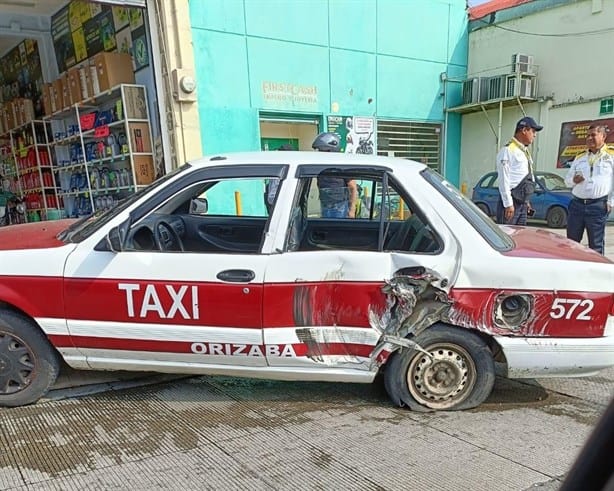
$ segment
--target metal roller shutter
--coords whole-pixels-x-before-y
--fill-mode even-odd
[[[424,163],[438,172],[441,172],[441,124],[377,119],[377,155],[392,156],[409,159]]]

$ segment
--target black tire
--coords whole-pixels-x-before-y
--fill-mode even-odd
[[[60,357],[41,330],[28,319],[17,313],[5,310],[0,310],[0,406],[13,407],[25,405],[33,403],[45,395],[54,383],[59,372],[60,362]]]
[[[477,207],[482,211],[488,216],[490,217],[491,215],[490,210],[487,204],[480,202],[481,203],[476,203]]]
[[[387,393],[393,402],[401,407],[408,406],[411,410],[424,412],[438,410],[463,410],[473,408],[485,401],[492,391],[495,379],[495,367],[491,351],[480,337],[468,330],[440,324],[435,324],[424,331],[421,335],[414,339],[420,346],[434,357],[434,362],[426,355],[418,350],[405,348],[393,354],[385,367],[384,380]]]
[[[549,228],[562,228],[566,227],[567,223],[567,211],[563,207],[557,206],[553,206],[548,212],[546,218],[547,223]]]

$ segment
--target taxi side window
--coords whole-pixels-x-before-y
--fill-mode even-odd
[[[137,223],[131,230],[128,249],[178,253],[182,252],[256,254],[260,253],[268,222],[267,197],[272,196],[276,200],[276,194],[268,194],[267,183],[272,181],[263,178],[229,178],[198,182],[180,190],[150,213],[147,217]]]
[[[270,196],[266,194],[268,180],[260,178],[251,179],[228,179],[218,181],[209,186],[201,193],[192,199],[199,203],[206,204],[206,208],[197,206],[190,207],[190,214],[211,215],[237,217],[268,217],[267,204],[267,197],[274,203],[275,195]]]
[[[287,233],[285,250],[290,251],[323,250],[330,249],[346,250],[395,251],[418,253],[431,253],[439,250],[439,245],[434,234],[405,194],[393,183],[389,182],[386,189],[381,178],[354,176],[346,176],[337,174],[328,179],[317,177],[302,178],[298,187]],[[353,204],[349,196],[350,191],[348,185],[349,180],[354,180],[358,197]],[[383,240],[380,240],[380,224],[383,220]],[[353,205],[353,214],[349,209]]]

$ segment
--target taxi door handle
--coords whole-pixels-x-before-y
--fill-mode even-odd
[[[228,282],[232,282],[247,283],[251,281],[255,278],[255,272],[251,270],[235,269],[230,269],[219,272],[216,276],[219,280]]]

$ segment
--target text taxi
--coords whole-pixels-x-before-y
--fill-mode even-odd
[[[276,379],[371,383],[380,371],[393,403],[416,410],[465,409],[481,404],[493,389],[496,361],[510,378],[587,376],[614,364],[614,263],[590,250],[542,230],[497,226],[443,178],[422,164],[390,158],[309,152],[264,152],[211,157],[182,166],[108,211],[83,219],[24,224],[0,229],[0,406],[16,406],[36,402],[54,383],[62,360],[75,369],[125,370],[199,374],[218,374]],[[352,178],[361,190],[354,217],[323,218],[321,200],[347,196],[344,186]]]

